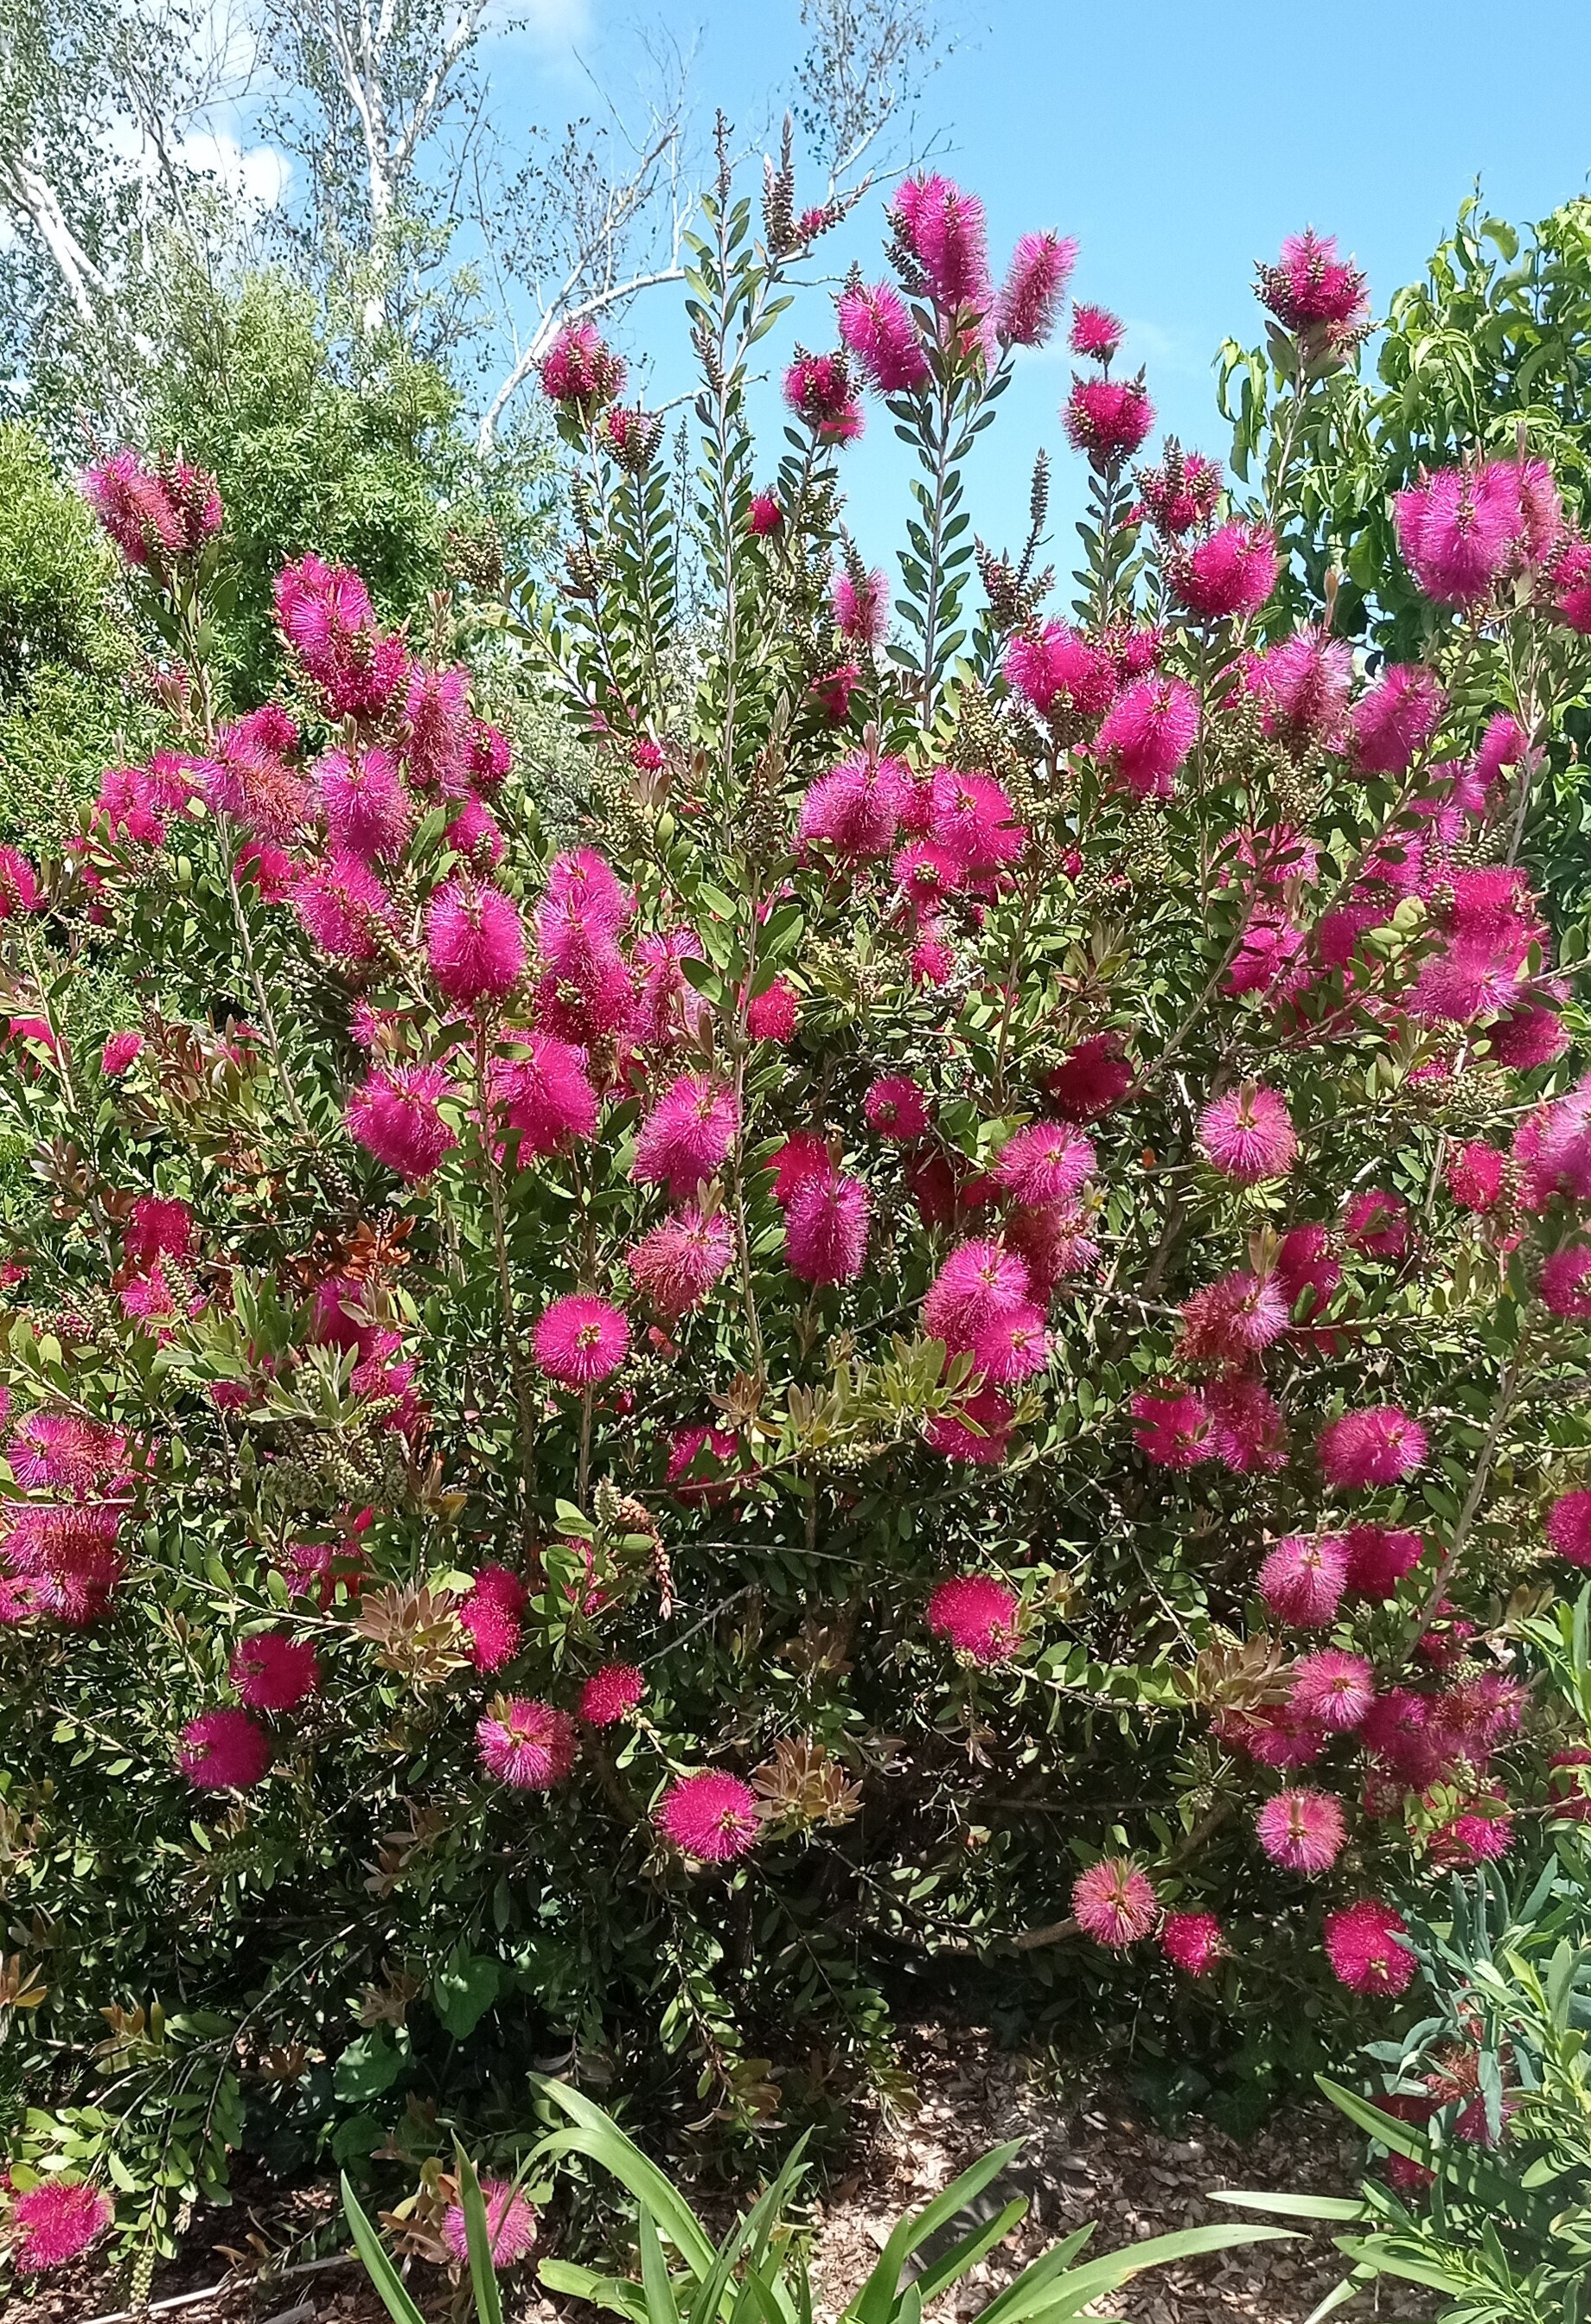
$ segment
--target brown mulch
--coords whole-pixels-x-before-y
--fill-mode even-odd
[[[904,2065],[918,2102],[907,2111],[869,2113],[858,2125],[855,2154],[815,2209],[812,2271],[819,2317],[832,2319],[865,2279],[898,2214],[920,2207],[989,2146],[1021,2137],[1024,2151],[984,2199],[980,2216],[989,2218],[1014,2193],[1027,2197],[1029,2212],[1012,2236],[931,2311],[936,2324],[965,2324],[1029,2261],[1067,2232],[1092,2220],[1091,2255],[1176,2229],[1242,2217],[1207,2199],[1210,2188],[1226,2186],[1342,2194],[1355,2192],[1362,2148],[1327,2107],[1290,2107],[1244,2143],[1197,2123],[1180,2138],[1156,2128],[1110,2091],[1068,2087],[1047,2064],[1003,2050],[986,2032],[926,2026],[909,2036]],[[1253,2246],[1148,2273],[1100,2303],[1105,2313],[1138,2324],[1300,2324],[1346,2270],[1324,2231],[1306,2229],[1305,2241]],[[211,2296],[153,2312],[151,2324],[385,2324],[385,2312],[356,2266],[322,2265],[254,2278],[238,2273]],[[151,2298],[159,2304],[217,2283],[228,2271],[218,2245],[288,2250],[326,2220],[334,2199],[328,2186],[251,2200],[245,2185],[236,2205],[199,2221],[179,2264],[159,2273]],[[126,2308],[126,2287],[89,2256],[9,2303],[5,2324],[93,2324]],[[550,2301],[527,2270],[504,2279],[506,2324],[557,2324],[592,2313]],[[1361,2295],[1347,2317],[1424,2319],[1435,2312],[1420,2294],[1390,2286]],[[410,2284],[412,2297],[439,2324],[454,2313],[447,2282],[425,2269]]]

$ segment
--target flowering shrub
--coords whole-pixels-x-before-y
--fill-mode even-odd
[[[1591,1435],[1584,1418],[1591,1092],[1569,1060],[1582,1021],[1519,853],[1533,782],[1586,665],[1584,548],[1529,449],[1412,484],[1395,511],[1401,553],[1432,609],[1424,660],[1362,668],[1320,605],[1269,636],[1287,545],[1289,462],[1258,512],[1233,513],[1216,466],[1171,444],[1138,466],[1154,416],[1108,314],[1078,309],[1066,429],[1090,476],[1078,597],[1054,615],[1041,461],[1028,541],[1008,558],[976,542],[962,475],[1017,356],[1057,327],[1075,254],[1055,235],[1026,235],[996,289],[978,202],[939,178],[901,189],[885,281],[846,285],[834,346],[790,352],[784,452],[759,466],[747,385],[828,211],[798,215],[784,164],[753,207],[720,181],[689,277],[700,466],[683,509],[618,359],[583,325],[550,350],[541,380],[569,458],[568,575],[558,596],[438,605],[430,636],[384,630],[357,574],[305,555],[276,581],[284,682],[268,702],[226,703],[207,656],[207,607],[227,555],[200,477],[125,461],[89,478],[169,639],[181,747],[106,776],[62,858],[0,857],[6,1124],[41,1192],[14,1210],[6,1338],[5,1876],[38,2052],[17,2160],[150,2192],[153,2240],[245,2134],[274,2161],[440,2151],[437,2116],[560,2043],[590,2072],[678,2076],[696,2109],[740,2124],[822,2098],[887,2054],[880,1964],[906,1948],[1059,1946],[1090,1991],[1156,1978],[1167,2010],[1261,2012],[1313,1978],[1346,2008],[1408,1982],[1404,1892],[1500,1854],[1586,1738],[1531,1705],[1529,1632],[1566,1565],[1591,1563]],[[593,808],[581,844],[555,851],[459,655],[488,633],[582,738]],[[1329,244],[1300,236],[1261,278],[1303,425],[1364,324],[1364,284]],[[919,456],[897,585],[866,565],[840,520],[840,477],[883,420]],[[79,1030],[77,980],[110,958],[136,1001],[106,1038]]]

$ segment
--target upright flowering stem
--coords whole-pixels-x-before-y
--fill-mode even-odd
[[[490,1202],[503,1326],[515,1395],[521,1449],[522,1540],[527,1554],[532,1549],[535,1531],[536,1429],[532,1384],[518,1323],[507,1242],[504,1190],[492,1115],[490,1084],[491,1018],[485,1005],[476,1015],[474,1056],[476,1109],[482,1141]]]
[[[236,834],[228,817],[218,812],[216,818],[221,846],[222,870],[246,972],[252,985],[273,1060],[292,1119],[301,1135],[308,1139],[311,1134],[288,1064],[275,1013],[255,957],[248,918],[237,885]]]
[[[576,1503],[583,1512],[587,1507],[589,1474],[593,1414],[593,1389],[588,1386],[582,1391]]]
[[[927,460],[933,478],[930,512],[920,722],[925,735],[932,731],[936,695],[936,658],[939,647],[939,617],[944,550],[945,503],[950,471],[951,414],[955,390],[949,379],[941,374],[937,386],[931,459]]]
[[[1431,1623],[1459,1568],[1485,1497],[1503,1434],[1516,1409],[1530,1348],[1530,1331],[1522,1327],[1513,1353],[1502,1376],[1486,1434],[1477,1456],[1471,1482],[1452,1536],[1421,1606],[1411,1620],[1407,1643],[1409,1650]]]

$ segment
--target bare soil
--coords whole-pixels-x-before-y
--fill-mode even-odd
[[[900,2211],[919,2207],[991,2145],[1022,2137],[1023,2153],[982,2200],[985,2218],[1018,2192],[1030,2209],[1011,2237],[931,2311],[937,2324],[967,2324],[1011,2277],[1054,2240],[1091,2220],[1093,2254],[1182,2228],[1242,2217],[1208,2198],[1220,2186],[1343,2194],[1355,2190],[1360,2144],[1325,2107],[1289,2108],[1245,2143],[1197,2124],[1179,2138],[1155,2127],[1110,2089],[1067,2089],[1041,2062],[1004,2051],[982,2030],[927,2025],[909,2036],[904,2065],[919,2102],[908,2111],[869,2110],[859,2119],[851,2160],[828,2183],[814,2216],[813,2288],[827,2324],[862,2284]],[[211,2213],[197,2223],[179,2264],[162,2272],[152,2291],[152,2324],[384,2324],[384,2313],[356,2266],[337,2263],[257,2276],[232,2266],[217,2246],[299,2249],[335,2209],[329,2185]],[[1102,2311],[1136,2324],[1300,2324],[1346,2271],[1325,2231],[1306,2228],[1300,2241],[1253,2246],[1147,2273],[1099,2304]],[[126,2310],[126,2285],[89,2257],[9,2303],[5,2324],[98,2324]],[[528,2267],[504,2278],[506,2324],[589,2324],[589,2313],[547,2298]],[[1420,2294],[1388,2290],[1362,2295],[1347,2316],[1422,2319],[1434,2313]],[[455,2289],[435,2270],[415,2269],[411,2295],[436,2324],[458,2315]]]

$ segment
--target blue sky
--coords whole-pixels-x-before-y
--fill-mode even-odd
[[[1224,335],[1258,337],[1252,265],[1305,223],[1335,234],[1367,271],[1376,300],[1417,272],[1478,175],[1490,209],[1512,219],[1533,218],[1586,187],[1591,165],[1591,10],[1580,0],[1339,0],[1332,9],[1229,0],[1141,0],[1133,7],[1062,0],[950,0],[957,47],[922,97],[920,129],[938,133],[939,163],[985,199],[996,264],[1025,227],[1055,226],[1082,244],[1074,290],[1109,306],[1129,324],[1128,355],[1145,364],[1161,421],[1190,444],[1222,453],[1226,433],[1214,410],[1210,360]],[[703,109],[720,102],[748,134],[768,122],[802,42],[797,0],[667,0],[649,19],[695,52],[692,82]],[[607,0],[538,0],[531,30],[495,53],[493,71],[502,108],[545,120],[590,94],[580,66],[619,92],[634,74],[636,18]],[[1025,359],[996,426],[984,440],[976,497],[978,529],[997,541],[1020,533],[1030,461],[1040,442],[1056,454],[1058,516],[1077,509],[1082,466],[1067,450],[1055,412],[1068,382],[1067,358],[1054,351]],[[900,529],[902,471],[887,424],[875,413],[865,441],[846,455],[847,484],[864,550],[882,558]],[[653,392],[683,384],[678,312],[667,290],[632,325],[632,342],[655,347]],[[874,198],[839,257],[876,253],[882,201]],[[808,341],[824,343],[809,312]]]

